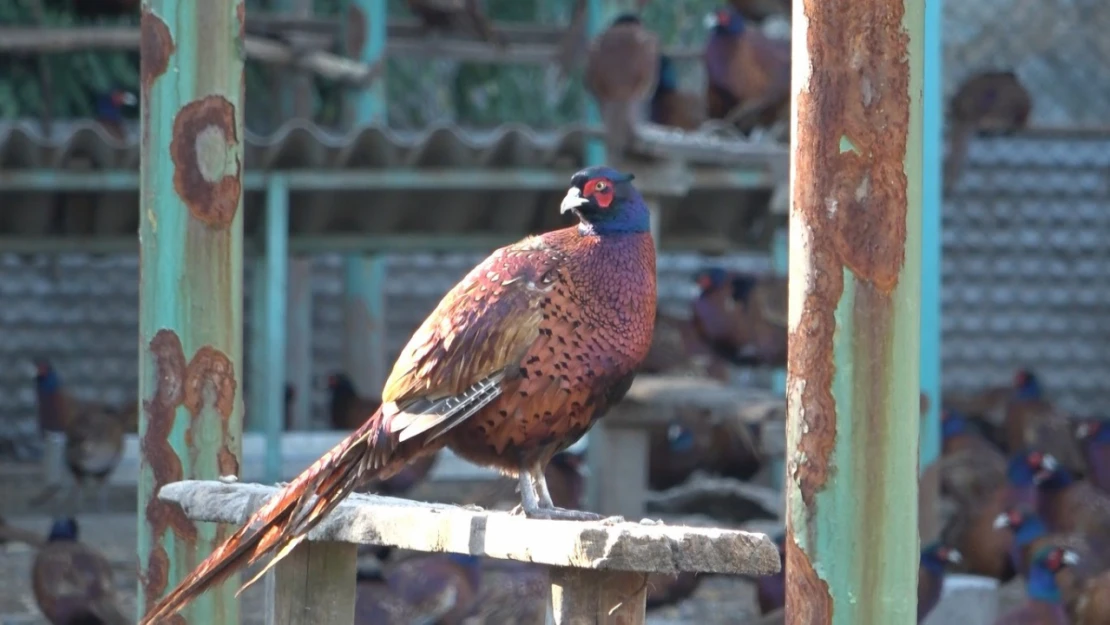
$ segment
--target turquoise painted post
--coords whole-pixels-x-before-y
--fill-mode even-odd
[[[385,310],[385,283],[387,276],[386,258],[378,256],[368,258],[352,257],[347,259],[345,269],[345,329],[347,339],[345,343],[344,367],[360,393],[378,394],[384,385],[387,374],[385,354],[386,329]]]
[[[385,380],[384,321],[383,313],[384,305],[385,259],[380,257],[363,258],[358,256],[350,256],[345,259],[346,334],[344,366],[360,393],[379,393]],[[352,0],[348,24],[348,41],[352,50],[364,63],[384,63],[387,34],[387,0]],[[387,109],[385,81],[379,78],[371,86],[356,93],[353,98],[354,122],[357,126],[387,123]]]
[[[613,13],[611,0],[587,0],[586,32],[590,41],[603,31],[607,24],[606,18],[613,19],[609,16]],[[607,157],[604,142],[600,139],[595,138],[587,141],[585,147],[585,164],[590,165],[605,164]],[[600,126],[601,120],[599,108],[595,100],[589,94],[584,94],[584,117],[587,124],[592,127]]]
[[[772,242],[772,260],[774,272],[780,275],[787,275],[789,270],[789,236],[786,228],[780,228],[775,231]],[[785,477],[785,457],[774,457],[771,461],[770,474],[771,486],[778,491],[782,490]],[[780,394],[785,394],[786,382],[786,368],[777,368],[772,372],[771,391]]]
[[[921,323],[921,390],[930,400],[929,412],[922,421],[920,461],[923,469],[940,456],[941,366],[941,299],[942,217],[943,211],[942,188],[943,132],[943,0],[929,0],[925,3],[924,46],[923,101],[922,262]]]
[[[919,566],[917,460],[919,428],[922,166],[923,3],[915,0],[855,0],[850,6],[818,0],[794,2],[792,171],[789,234],[790,275],[787,455],[786,625],[910,625],[916,622],[917,575]]]
[[[289,188],[284,176],[275,173],[269,179],[266,199],[265,294],[265,307],[266,313],[264,359],[264,377],[260,381],[264,390],[262,408],[266,445],[264,457],[265,481],[272,483],[281,480],[282,454],[282,432],[284,428],[284,390],[286,379],[286,297],[288,272]]]
[[[141,451],[138,504],[139,611],[140,615],[233,532],[234,527],[188,521],[176,506],[159,501],[156,494],[163,485],[184,479],[211,479],[240,473],[242,417],[242,248],[243,26],[244,0],[142,0],[141,55],[142,110],[140,184],[140,308],[139,391],[145,414],[140,420]],[[181,612],[181,623],[224,625],[239,624],[236,580],[230,580],[199,597]]]
[[[254,254],[245,256],[244,262],[250,263],[252,269],[249,284],[251,306],[249,310],[250,324],[248,329],[249,337],[246,347],[248,353],[244,416],[244,429],[248,432],[263,432],[265,428],[265,414],[264,409],[266,389],[264,382],[266,378],[267,338],[267,277],[265,256],[261,254]]]
[[[293,386],[295,394],[292,410],[293,428],[299,430],[310,429],[311,424],[312,366],[313,359],[312,338],[313,293],[312,284],[312,259],[308,257],[292,257],[289,261],[289,272],[287,292],[287,323],[286,327],[288,380]]]
[[[350,54],[367,64],[384,63],[387,37],[387,0],[351,0],[346,26],[346,35]],[[384,77],[376,80],[369,86],[358,90],[352,96],[352,111],[355,125],[360,126],[375,123],[385,123],[387,113],[385,81]]]

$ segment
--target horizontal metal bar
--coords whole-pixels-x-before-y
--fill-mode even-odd
[[[557,191],[565,188],[574,172],[532,169],[382,169],[378,170],[304,170],[279,172],[288,179],[290,191],[380,190],[387,191],[479,190],[502,191]],[[138,172],[112,170],[91,172],[48,169],[29,169],[0,171],[0,191],[101,192],[137,191],[139,180]],[[678,195],[699,189],[734,190],[768,188],[774,182],[767,167],[734,168],[692,169],[681,175],[641,176],[636,183],[645,194]],[[271,173],[255,171],[245,173],[244,184],[247,191],[263,191]]]
[[[290,255],[395,253],[415,251],[422,252],[459,252],[492,250],[523,238],[524,233],[499,235],[441,235],[409,234],[360,236],[344,235],[336,236],[320,235],[290,236],[288,248]],[[43,254],[77,253],[106,254],[138,253],[138,238],[117,236],[99,237],[85,235],[73,236],[30,237],[5,235],[0,237],[0,253]],[[666,251],[693,251],[709,253],[741,252],[750,249],[723,236],[696,237],[664,234],[661,238],[661,248]],[[258,239],[245,237],[243,247],[245,256],[256,256],[262,253],[263,247]]]

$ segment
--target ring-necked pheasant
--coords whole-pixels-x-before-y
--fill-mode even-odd
[[[559,210],[576,216],[579,223],[496,250],[450,290],[405,346],[382,392],[383,405],[365,423],[276,494],[165,597],[148,609],[140,624],[154,623],[176,612],[216,582],[276,551],[266,568],[244,585],[249,586],[306,538],[308,532],[361,482],[391,476],[415,459],[447,447],[466,460],[519,477],[524,515],[533,518],[580,520],[601,518],[597,514],[554,507],[543,474],[547,461],[582,437],[599,417],[626,394],[651,342],[657,297],[654,244],[649,229],[649,212],[630,175],[600,165],[577,172]]]

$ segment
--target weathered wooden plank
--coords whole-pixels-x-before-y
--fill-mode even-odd
[[[356,594],[356,572],[357,546],[349,543],[329,542],[306,542],[296,548],[266,576],[266,625],[351,625],[354,621]]]
[[[368,495],[352,495],[310,533],[310,540],[384,545],[427,552],[452,552],[557,566],[600,570],[673,573],[683,571],[762,575],[779,571],[778,550],[767,536],[735,530],[671,526],[649,522],[579,522],[536,520],[502,512]],[[212,481],[185,481],[164,486],[159,495],[164,501],[176,503],[193,520],[241,523],[278,489],[270,486]]]

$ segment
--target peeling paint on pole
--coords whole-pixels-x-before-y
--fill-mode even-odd
[[[918,372],[919,364],[922,6],[909,0],[806,0],[795,3],[793,41],[792,207],[790,217],[790,334],[788,370],[786,616],[787,625],[907,625],[916,622],[916,589],[919,552],[917,533]]]
[[[163,485],[183,479],[211,479],[240,472],[242,409],[239,371],[242,360],[242,198],[243,0],[199,0],[183,4],[174,0],[144,0],[141,21],[142,142],[140,210],[140,395],[145,416],[140,420],[139,551],[140,581],[138,607],[140,615],[227,537],[231,528],[190,522],[177,506],[161,503],[155,494]],[[209,592],[166,623],[221,625],[240,622],[232,583]]]

